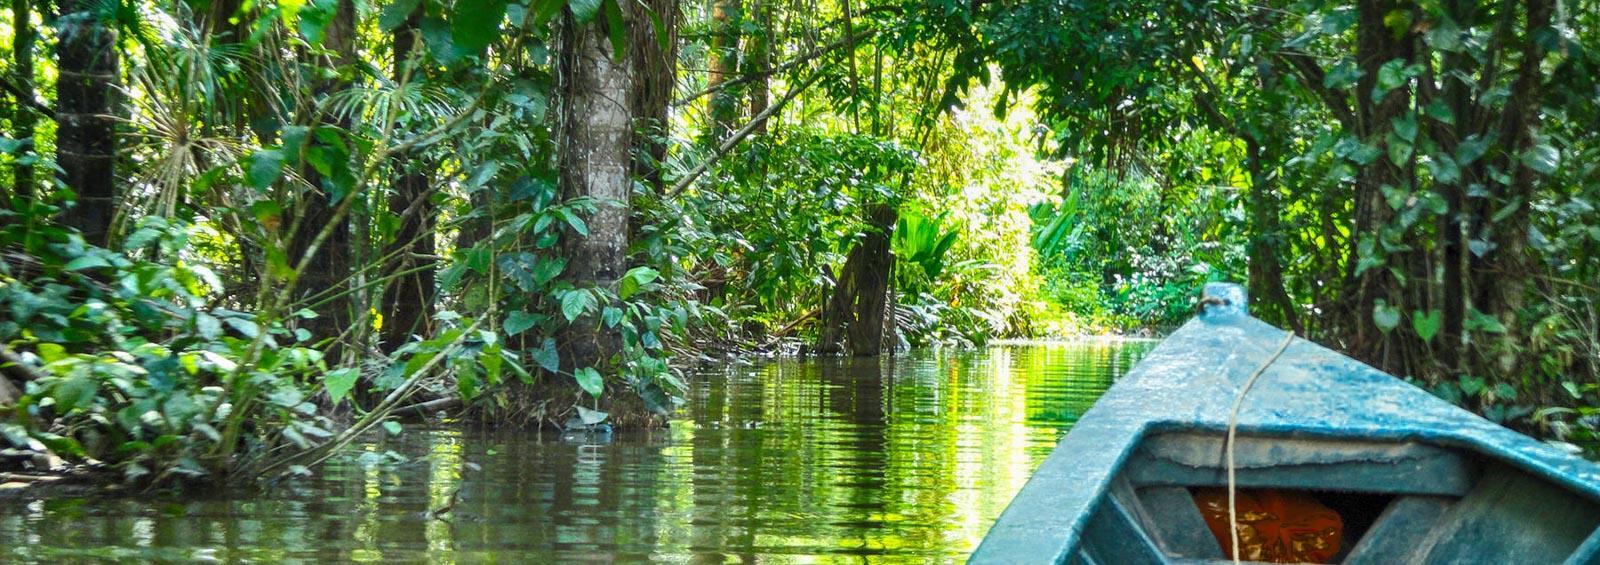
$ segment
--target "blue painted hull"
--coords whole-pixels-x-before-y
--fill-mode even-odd
[[[1224,441],[1233,404],[1258,367],[1266,366],[1245,396],[1238,415],[1234,468],[1237,488],[1303,491],[1350,506],[1346,535],[1337,559],[1344,563],[1600,563],[1600,466],[1487,421],[1382,372],[1310,342],[1295,339],[1275,357],[1287,333],[1246,315],[1242,290],[1230,285],[1207,288],[1208,294],[1228,297],[1167,338],[1081,418],[1000,517],[970,560],[975,563],[1126,563],[1221,562],[1225,553],[1206,527],[1191,496],[1196,490],[1227,485]]]

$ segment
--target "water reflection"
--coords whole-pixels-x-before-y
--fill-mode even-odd
[[[1140,342],[1094,342],[1074,344],[996,346],[978,352],[925,352],[881,362],[856,360],[785,361],[708,369],[695,380],[689,403],[670,429],[618,435],[610,441],[534,433],[417,431],[356,446],[312,479],[247,495],[155,499],[108,498],[14,501],[0,509],[0,557],[31,561],[78,559],[460,562],[493,560],[559,562],[958,561],[973,549],[993,520],[1070,425],[1150,344]],[[398,466],[370,464],[391,449],[411,460]],[[445,520],[430,516],[430,510],[454,504]]]

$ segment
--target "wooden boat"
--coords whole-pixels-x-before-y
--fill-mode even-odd
[[[1331,563],[1600,563],[1600,465],[1472,415],[1388,374],[1249,317],[1243,289],[1234,284],[1207,285],[1204,311],[1164,341],[1104,395],[1069,432],[999,518],[970,559],[974,563],[1060,563],[1115,564],[1228,562],[1233,542],[1209,531],[1193,494],[1228,485],[1225,439],[1241,389],[1233,451],[1234,486],[1241,493],[1272,491],[1311,495],[1342,516],[1342,543]]]

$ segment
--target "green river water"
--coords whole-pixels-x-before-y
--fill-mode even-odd
[[[1062,435],[1116,378],[1151,347],[1150,341],[1088,341],[1071,343],[1000,345],[974,351],[919,352],[884,361],[792,359],[701,368],[693,380],[687,403],[668,429],[603,437],[459,430],[451,427],[417,430],[356,446],[312,477],[258,491],[179,496],[67,497],[0,501],[0,562],[142,561],[455,562],[557,563],[633,561],[694,562],[961,562]],[[407,459],[396,464],[379,455],[391,451]],[[441,519],[428,512],[454,503]]]

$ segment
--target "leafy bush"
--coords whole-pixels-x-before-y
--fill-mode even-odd
[[[0,324],[0,342],[13,371],[27,376],[24,390],[0,430],[13,449],[54,454],[74,461],[105,464],[130,480],[161,482],[179,476],[222,475],[250,458],[263,457],[288,444],[303,447],[332,435],[330,423],[311,400],[328,369],[320,351],[307,344],[308,334],[223,305],[222,281],[191,254],[197,227],[152,216],[141,220],[119,252],[86,245],[80,234],[45,221],[55,208],[23,205],[20,212],[0,211],[0,247],[6,254],[0,265],[0,309],[8,314]]]

